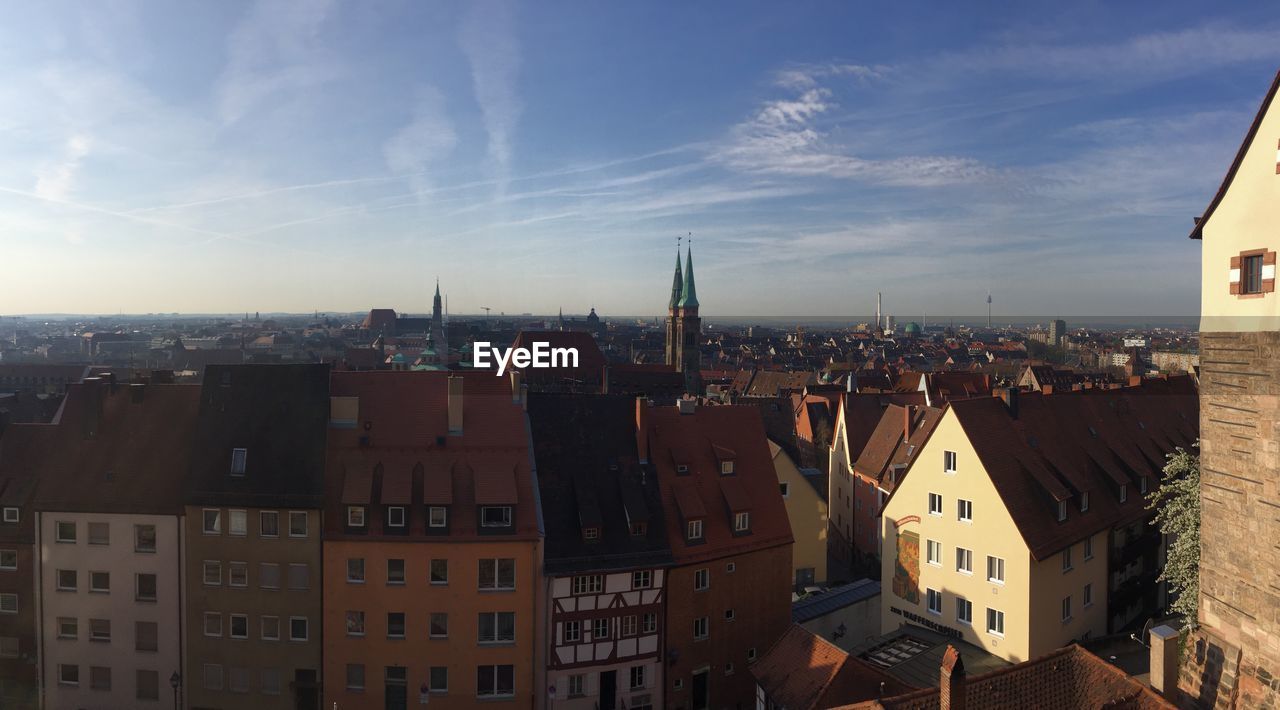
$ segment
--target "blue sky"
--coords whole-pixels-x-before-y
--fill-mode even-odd
[[[1198,245],[1185,235],[1212,195],[1280,63],[1280,23],[1273,3],[1231,3],[1206,15],[1205,3],[685,3],[311,2],[6,3],[0,48],[0,313],[357,310],[375,306],[424,311],[438,275],[455,312],[585,312],[592,304],[603,314],[654,314],[664,310],[676,237],[692,231],[702,311],[709,315],[854,315],[870,313],[877,290],[898,318],[978,314],[990,288],[999,314],[1184,315],[1198,311]]]

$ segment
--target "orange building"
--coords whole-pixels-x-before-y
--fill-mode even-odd
[[[508,707],[534,708],[543,692],[543,656],[536,641],[542,553],[529,435],[518,377],[508,380],[487,371],[462,372],[334,372],[327,450],[323,589],[324,707],[394,709],[427,703],[436,708],[463,708],[490,701]]]

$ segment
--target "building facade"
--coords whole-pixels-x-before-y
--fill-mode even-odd
[[[825,498],[825,477],[820,475],[805,475],[781,447],[770,440],[769,445],[780,492],[783,498],[794,540],[792,557],[793,583],[797,591],[811,585],[827,583],[828,528],[828,507]]]
[[[23,424],[8,426],[0,435],[0,707],[32,710],[39,706],[39,681],[38,674],[39,644],[37,607],[37,568],[35,550],[35,517],[31,504],[36,482],[35,475],[40,459],[47,447],[46,437],[54,431],[56,424]]]

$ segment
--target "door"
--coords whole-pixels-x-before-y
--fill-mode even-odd
[[[692,679],[692,710],[707,710],[709,707],[709,674],[707,670],[701,670],[693,674]]]
[[[295,710],[319,710],[319,688],[317,673],[314,669],[296,669],[294,682],[295,700]]]
[[[617,670],[600,673],[600,695],[599,706],[600,710],[615,710],[616,704],[617,674]]]
[[[385,710],[407,710],[407,669],[401,666],[390,666],[385,669],[384,691],[385,699]]]

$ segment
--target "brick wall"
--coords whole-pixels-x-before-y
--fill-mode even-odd
[[[1184,651],[1180,687],[1185,705],[1199,707],[1280,707],[1280,404],[1280,332],[1201,333],[1201,419],[1202,493],[1200,626]]]

